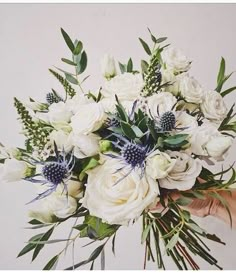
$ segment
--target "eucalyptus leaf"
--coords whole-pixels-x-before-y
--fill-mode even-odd
[[[131,57],[128,61],[127,66],[127,72],[132,72],[133,70],[133,63]]]
[[[166,143],[170,145],[178,145],[186,140],[186,138],[190,135],[186,134],[178,134],[176,135],[170,136],[164,140],[164,143]]]
[[[81,41],[78,41],[76,46],[73,52],[74,55],[78,55],[82,50],[83,49],[83,45]]]
[[[73,54],[74,49],[74,45],[71,39],[67,33],[61,28],[61,32],[65,41],[67,45]]]
[[[145,60],[141,60],[141,68],[143,73],[147,73],[147,72],[149,65]]]
[[[179,233],[176,233],[169,241],[165,247],[167,249],[172,250],[175,246],[177,243],[179,239]]]
[[[76,66],[76,62],[75,64],[74,62],[70,60],[65,58],[61,58],[62,61],[70,65]]]
[[[121,122],[121,128],[125,136],[126,135],[129,139],[133,139],[132,140],[136,138],[136,135],[131,126],[129,123],[122,121]]]
[[[70,74],[65,73],[65,76],[68,81],[73,84],[78,85],[78,80]]]
[[[148,55],[151,55],[151,51],[147,43],[141,38],[139,38],[139,40],[141,43],[144,49]]]
[[[126,65],[121,63],[120,61],[119,63],[119,67],[122,74],[126,72],[127,70]]]
[[[176,203],[181,206],[185,206],[189,205],[192,201],[192,199],[185,197],[182,197],[178,198],[176,201],[175,199],[175,203]]]
[[[81,59],[80,60],[78,65],[77,63],[78,73],[78,74],[82,74],[85,70],[87,66],[87,55],[85,51],[83,51],[81,55]]]

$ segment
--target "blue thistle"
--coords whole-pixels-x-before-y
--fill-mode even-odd
[[[48,196],[57,189],[57,188],[59,184],[63,184],[64,188],[63,187],[63,192],[65,191],[68,196],[67,181],[70,179],[75,163],[73,154],[70,154],[69,160],[68,157],[67,159],[68,155],[67,156],[63,150],[60,154],[57,150],[57,148],[55,145],[56,160],[54,161],[39,162],[35,161],[35,164],[39,164],[43,165],[41,173],[29,178],[26,178],[26,180],[35,183],[40,183],[43,185],[47,184],[48,188],[48,189],[42,193],[39,194],[36,198],[29,202],[30,203],[44,198]],[[40,177],[42,179],[37,179],[36,177]]]

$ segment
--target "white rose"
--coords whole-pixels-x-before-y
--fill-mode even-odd
[[[118,75],[108,81],[106,81],[102,90],[102,95],[105,97],[111,98],[115,99],[115,95],[118,95],[117,96],[120,101],[127,100],[133,101],[139,97],[144,86],[144,82],[141,74],[123,73],[125,74]]]
[[[169,172],[167,177],[163,179],[159,179],[159,183],[160,187],[168,189],[177,189],[181,191],[188,190],[192,188],[194,186],[196,179],[199,175],[201,171],[202,167],[202,166],[199,159],[194,159],[189,155],[185,153],[182,153],[174,151],[169,153],[170,157],[176,159],[176,162],[174,166],[170,172]]]
[[[177,101],[177,100],[171,93],[167,92],[161,92],[159,93],[158,93],[146,98],[148,110],[147,112],[154,118],[158,118],[160,116],[165,112],[170,111],[172,110]],[[159,111],[159,115],[158,113]]]
[[[171,47],[168,47],[164,49],[161,55],[162,55],[162,59],[165,64],[167,69],[171,69],[172,70],[176,73],[182,72],[186,71],[190,69],[190,64],[191,64],[190,60],[186,57],[180,49],[175,48]]]
[[[9,182],[19,181],[27,176],[27,175],[30,170],[30,168],[27,163],[11,158],[13,159],[6,159],[3,165],[2,164],[0,169],[1,171],[1,177],[4,181]]]
[[[221,135],[211,139],[211,140],[206,143],[205,148],[209,156],[214,158],[217,160],[223,160],[224,156],[224,155],[232,145],[233,141],[234,140],[230,137]]]
[[[131,220],[136,219],[141,215],[144,209],[145,209],[155,200],[159,193],[158,185],[156,181],[146,175],[141,178],[141,171],[133,170],[126,178],[125,176],[131,170],[126,168],[118,159],[107,159],[104,164],[88,171],[88,178],[83,205],[85,207],[90,211],[90,214],[98,217],[110,224],[127,225]],[[118,171],[117,170],[123,167],[123,169]]]
[[[203,98],[203,90],[201,86],[197,80],[195,78],[191,77],[187,74],[183,74],[179,80],[179,89],[180,93],[187,102],[189,102],[197,104],[201,103]]]
[[[65,150],[64,151],[67,153],[71,151],[73,147],[71,135],[67,133],[62,130],[57,130],[59,131],[54,130],[50,133],[49,138],[52,144],[55,142],[59,151]]]
[[[74,147],[74,154],[78,159],[88,157],[95,155],[99,153],[99,143],[100,137],[95,134],[92,133],[88,135],[78,134],[73,134],[72,137],[72,143]]]
[[[220,94],[220,93],[213,91],[209,91],[205,92],[203,97],[203,101],[200,106],[201,108],[201,110],[206,118],[213,121],[218,122],[222,121],[226,116],[227,114],[227,108],[221,95]]]
[[[198,128],[198,124],[196,118],[190,115],[184,111],[180,111],[176,112],[176,129],[174,132],[174,133],[183,134],[188,134],[191,136],[194,132],[195,134],[196,129]]]
[[[146,172],[150,177],[154,179],[158,179],[165,178],[172,169],[174,167],[176,159],[172,159],[167,153],[161,152],[158,150],[157,150],[152,153],[146,158]]]
[[[105,78],[109,79],[113,77],[117,74],[116,70],[115,61],[112,55],[105,54],[103,58],[101,60],[101,69],[102,73]]]
[[[83,134],[87,135],[91,132],[98,130],[102,125],[106,118],[106,115],[104,111],[103,106],[99,103],[88,103],[90,104],[81,105],[80,109],[71,119],[71,124],[72,129],[75,134]]]
[[[76,199],[70,196],[63,195],[60,193],[55,192],[40,201],[40,209],[36,210],[32,210],[29,212],[29,216],[40,221],[44,223],[51,223],[55,221],[55,216],[62,219],[66,218],[75,213],[75,212],[77,208],[77,203]]]

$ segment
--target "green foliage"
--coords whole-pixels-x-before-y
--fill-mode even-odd
[[[68,81],[57,72],[51,69],[48,70],[56,77],[56,78],[62,85],[64,87],[66,94],[70,96],[72,98],[76,93],[76,92],[72,86],[68,83]]]
[[[134,71],[133,68],[133,62],[131,58],[130,57],[127,63],[128,64],[121,64],[123,63],[119,62],[119,67],[122,74],[126,72],[131,73],[137,73],[137,71]]]
[[[226,69],[226,63],[224,58],[222,57],[221,59],[220,66],[217,77],[217,86],[215,90],[220,93],[223,97],[232,92],[236,89],[236,87],[233,87],[228,89],[221,93],[222,88],[226,81],[230,78],[233,73],[232,71],[230,74],[227,74],[225,73]]]
[[[106,223],[102,222],[102,220],[101,219],[94,216],[89,215],[85,217],[83,224],[78,228],[81,230],[80,235],[80,237],[90,237],[88,238],[99,240],[103,240],[103,239],[111,236],[116,232],[119,227],[118,225],[110,225]]]
[[[232,122],[232,121],[236,114],[234,111],[234,108],[235,104],[233,104],[226,116],[224,120],[221,123],[218,129],[220,131],[223,133],[222,131],[231,131],[235,133],[236,133],[236,121]],[[228,135],[231,135],[229,134],[225,133]]]
[[[34,147],[38,147],[41,149],[44,147],[47,142],[47,138],[50,132],[49,133],[49,128],[42,123],[33,121],[33,120],[29,112],[23,104],[24,103],[20,102],[17,98],[14,98],[14,105],[16,108],[20,119],[23,125],[24,133],[28,139],[29,148],[31,149]]]
[[[58,261],[59,259],[59,255],[54,256],[48,263],[47,263],[43,269],[44,270],[48,270],[55,269]]]

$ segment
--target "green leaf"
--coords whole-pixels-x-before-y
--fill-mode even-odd
[[[141,237],[141,243],[143,244],[146,240],[149,234],[153,224],[154,223],[150,223],[143,231]]]
[[[112,251],[115,257],[115,245],[116,233],[115,233],[112,240]]]
[[[133,139],[132,140],[136,138],[136,135],[131,126],[129,123],[122,121],[121,122],[121,128],[125,136],[126,135],[129,139]]]
[[[184,219],[188,222],[190,220],[191,216],[189,212],[190,211],[183,210],[182,212]]]
[[[39,221],[40,220],[33,219],[27,223],[29,223],[30,224],[32,225],[45,224]]]
[[[157,39],[156,43],[160,43],[164,42],[167,38],[168,37],[162,37]]]
[[[151,55],[151,51],[148,45],[143,39],[139,38],[139,40],[141,43],[144,49],[148,55]]]
[[[174,248],[178,241],[179,237],[179,233],[176,233],[169,241],[165,247],[166,249],[171,250]]]
[[[149,65],[145,60],[141,60],[141,68],[143,73],[147,73],[147,72]]]
[[[221,96],[224,97],[232,92],[236,90],[236,86],[235,86],[233,87],[232,87],[222,92],[221,91]]]
[[[176,134],[178,135],[169,136],[166,140],[165,138],[164,143],[166,143],[170,145],[179,145],[179,144],[184,142],[189,135],[187,134]]]
[[[76,55],[80,54],[81,50],[82,52],[83,46],[83,45],[81,41],[77,42],[77,44],[73,52],[74,55]]]
[[[139,127],[135,126],[132,126],[132,130],[135,132],[136,136],[136,137],[140,138],[141,137],[144,135],[142,131],[141,131]]]
[[[188,223],[188,226],[193,230],[196,232],[201,234],[205,232],[202,228],[201,228],[195,223]]]
[[[192,201],[192,199],[185,197],[181,197],[179,198],[174,202],[181,206],[185,206],[189,205]]]
[[[48,263],[47,263],[43,269],[44,270],[48,270],[55,269],[59,258],[59,255],[54,256]]]
[[[48,230],[45,234],[44,233],[40,239],[39,237],[39,241],[47,241],[49,239],[53,232],[54,228],[53,226],[52,228]],[[38,255],[44,246],[44,244],[40,245],[42,244],[36,244],[36,246],[32,257],[32,261],[36,260],[35,259]]]
[[[70,65],[76,66],[76,62],[75,64],[74,62],[70,60],[65,58],[61,58],[62,61]]]
[[[147,28],[151,36],[152,41],[155,43],[157,43],[157,39],[156,38],[152,33],[149,28]]]
[[[67,33],[61,28],[61,32],[65,41],[67,45],[73,54],[74,49],[74,45],[71,39]]]
[[[119,62],[119,67],[122,74],[126,72],[127,71],[126,66],[126,65]]]
[[[80,231],[87,227],[87,224],[80,224],[75,226],[72,228],[79,230]]]
[[[87,228],[83,232],[80,237],[84,237],[88,236],[88,234],[89,230],[92,234],[93,239],[95,238],[98,240],[102,240],[105,238],[110,236],[116,232],[119,226],[117,225],[112,225],[102,222],[102,220],[101,219],[94,216],[88,215],[87,215],[84,220],[83,224],[86,224]]]
[[[221,59],[220,66],[217,78],[217,84],[219,85],[222,81],[225,75],[225,59],[222,57]]]
[[[127,72],[132,72],[133,70],[133,63],[131,57],[128,61],[127,66]]]
[[[73,84],[78,85],[78,83],[77,79],[70,74],[65,73],[65,76],[68,81]]]
[[[79,63],[77,64],[78,74],[82,74],[85,70],[87,66],[87,55],[85,51],[83,51],[81,55],[81,57]]]
[[[116,105],[116,108],[118,113],[121,120],[127,122],[128,120],[128,116],[124,108],[121,104],[117,104],[119,105]]]
[[[99,166],[99,164],[98,160],[92,157],[93,158],[90,158],[88,162],[81,172],[79,176],[80,181],[81,180],[83,179],[85,175],[87,170],[95,168],[98,164]]]
[[[17,257],[23,256],[25,254],[29,252],[35,248],[36,246],[36,244],[34,244],[30,243],[26,245],[20,252]],[[32,237],[29,241],[37,240],[41,238],[44,234],[42,233],[43,234],[39,234]]]
[[[104,247],[101,252],[101,270],[105,270],[105,252]]]

